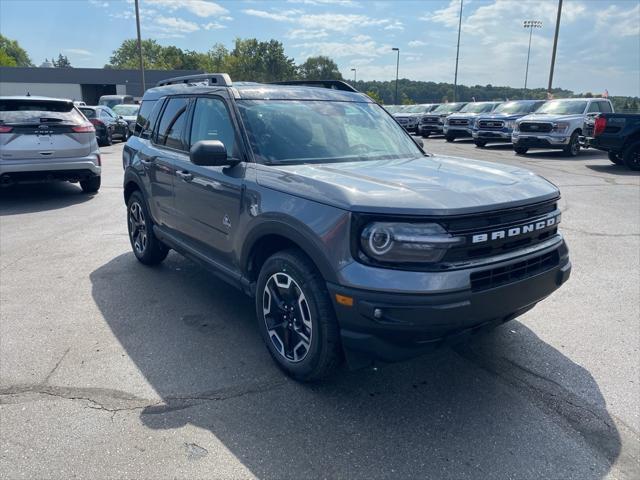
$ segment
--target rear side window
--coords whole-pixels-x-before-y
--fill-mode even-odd
[[[600,104],[600,112],[605,113],[611,113],[612,111],[612,109],[610,103],[605,101],[601,101]]]
[[[205,97],[196,99],[190,138],[190,146],[201,140],[219,140],[224,144],[229,155],[234,156],[235,139],[234,128],[228,111],[223,100],[216,98],[210,98]]]
[[[84,118],[71,102],[67,102],[40,100],[20,100],[9,99],[5,100],[0,100],[0,123],[12,124],[37,123],[37,124],[50,122],[80,124],[85,122]]]
[[[80,111],[84,114],[86,118],[90,119],[92,118],[96,118],[96,112],[94,109],[86,108],[80,108]]]
[[[170,148],[181,150],[185,149],[182,139],[186,122],[186,112],[188,104],[188,99],[184,98],[171,98],[168,102],[162,114],[157,131],[158,131],[156,143],[160,145],[164,145]]]

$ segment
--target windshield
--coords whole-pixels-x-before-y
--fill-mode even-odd
[[[535,113],[538,114],[558,114],[562,115],[577,114],[582,114],[588,102],[584,101],[558,100],[554,100],[546,103],[539,108]]]
[[[401,106],[395,105],[387,105],[383,107],[390,113],[395,113],[399,112],[402,108]]]
[[[429,106],[427,105],[415,105],[413,106],[407,107],[405,111],[403,112],[412,113],[424,113],[429,111]]]
[[[113,110],[117,115],[126,116],[136,116],[139,109],[139,105],[120,104],[113,106]]]
[[[465,104],[463,103],[447,103],[441,105],[431,112],[434,113],[450,113],[459,111]]]
[[[84,119],[76,109],[71,102],[52,101],[44,100],[26,100],[8,99],[0,101],[0,123],[10,124],[31,123],[61,122],[77,124],[83,123]]]
[[[492,103],[470,103],[463,107],[460,111],[460,113],[484,113],[491,112],[496,104]]]
[[[340,161],[376,160],[420,157],[424,154],[398,124],[380,107],[373,103],[277,100],[242,100],[237,102],[241,116],[246,128],[251,146],[257,160],[262,163],[322,163]]]
[[[500,105],[494,110],[494,113],[515,114],[523,114],[532,112],[540,104],[532,102],[526,102],[510,101],[512,102],[507,102]]]
[[[99,101],[99,105],[106,106],[110,108],[112,108],[117,105],[123,103],[123,100],[120,98],[104,98],[106,99],[102,99]]]

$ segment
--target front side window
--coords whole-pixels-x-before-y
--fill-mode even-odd
[[[600,108],[600,102],[595,101],[590,103],[587,113],[598,113],[601,111]]]
[[[242,100],[237,102],[241,116],[246,128],[251,147],[258,161],[264,163],[323,163],[341,161],[383,160],[390,159],[407,159],[421,157],[423,153],[391,116],[375,103],[316,101],[275,100]]]
[[[600,106],[600,112],[605,113],[611,113],[612,111],[612,109],[610,103],[606,101],[601,101],[599,102]]]
[[[190,138],[190,146],[194,145],[196,142],[206,140],[217,140],[222,142],[225,146],[227,151],[230,156],[235,156],[235,134],[233,124],[231,118],[223,100],[218,98],[202,97],[196,100]]]
[[[158,128],[158,133],[156,143],[160,145],[164,145],[170,148],[182,150],[184,147],[182,139],[186,122],[186,112],[188,104],[188,99],[184,98],[170,98],[160,120]]]

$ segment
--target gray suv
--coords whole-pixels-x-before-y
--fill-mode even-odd
[[[101,181],[101,160],[96,138],[95,128],[71,101],[51,98],[25,96],[23,97],[0,97],[0,185],[6,186],[14,183],[58,180],[75,182],[79,182],[84,192],[93,194],[99,190]]]
[[[275,362],[291,376],[303,382],[320,378],[335,369],[345,357],[351,368],[409,358],[516,318],[555,291],[569,278],[571,267],[567,247],[560,231],[559,189],[541,177],[516,167],[426,154],[383,108],[342,82],[329,81],[320,86],[232,83],[226,74],[211,74],[168,80],[145,92],[135,132],[124,148],[124,196],[131,247],[138,260],[148,266],[162,262],[171,248],[204,266],[254,299],[258,327]]]

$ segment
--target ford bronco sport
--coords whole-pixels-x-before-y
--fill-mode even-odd
[[[208,74],[168,80],[145,92],[135,132],[124,148],[124,191],[130,240],[135,257],[147,266],[162,262],[170,248],[202,264],[255,299],[258,327],[275,362],[292,377],[305,381],[319,378],[335,369],[345,357],[351,368],[406,359],[516,318],[556,290],[569,278],[571,268],[567,247],[559,231],[558,189],[543,178],[516,167],[426,154],[383,108],[345,83],[330,80],[319,86],[232,83],[226,74]]]

